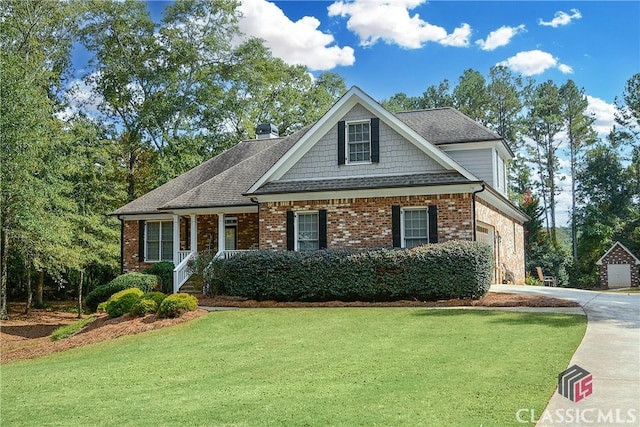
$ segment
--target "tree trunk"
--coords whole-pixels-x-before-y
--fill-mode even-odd
[[[25,309],[25,314],[29,314],[30,309],[32,305],[32,299],[33,295],[32,290],[31,271],[31,267],[27,267],[27,279],[26,283],[27,293],[27,297]]]
[[[572,245],[573,259],[574,265],[577,265],[578,260],[577,249],[577,237],[576,214],[576,174],[575,155],[575,151],[574,144],[572,138],[570,138],[570,148],[571,146],[570,155],[571,168],[572,186],[571,184],[572,192],[572,198],[571,221],[571,229]]]
[[[40,270],[39,272],[38,270],[38,280],[36,289],[35,302],[35,307],[38,308],[43,308],[44,306],[43,295],[44,281],[44,277],[45,275],[44,270]]]
[[[8,251],[9,247],[8,234],[4,226],[0,226],[0,271],[1,269],[0,278],[0,320],[8,320],[7,299],[8,259]]]
[[[84,271],[80,269],[80,275],[78,287],[78,311],[77,316],[79,319],[81,318],[83,313],[82,304],[83,287]]]

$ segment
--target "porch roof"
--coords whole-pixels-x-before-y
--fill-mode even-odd
[[[459,173],[448,171],[449,172],[385,176],[380,176],[345,178],[316,180],[282,181],[275,181],[267,183],[257,190],[254,194],[259,195],[322,191],[368,189],[409,187],[418,186],[428,186],[470,183],[470,181]]]

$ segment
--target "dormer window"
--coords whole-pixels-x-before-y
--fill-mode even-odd
[[[364,122],[352,122],[347,124],[347,137],[348,163],[367,163],[371,161],[370,123],[368,121]]]

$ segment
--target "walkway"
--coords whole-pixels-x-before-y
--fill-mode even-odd
[[[490,291],[535,294],[574,300],[581,304],[588,318],[587,330],[582,342],[573,356],[569,365],[577,365],[591,373],[593,377],[593,394],[575,403],[555,392],[543,414],[535,414],[534,419],[539,420],[536,426],[640,426],[640,294],[591,291],[572,289],[529,286],[493,285]],[[522,413],[522,418],[530,418],[529,414]]]

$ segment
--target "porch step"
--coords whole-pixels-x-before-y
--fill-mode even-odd
[[[192,275],[187,281],[178,291],[182,293],[197,294],[199,295],[202,294],[203,281],[201,275]]]

